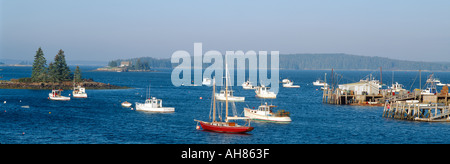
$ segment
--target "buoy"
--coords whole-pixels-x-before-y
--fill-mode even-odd
[[[6,101],[4,101],[4,104],[6,104]]]
[[[25,135],[25,132],[24,132],[21,134]]]
[[[200,126],[197,125],[196,128],[198,131],[200,128]]]
[[[48,113],[51,114],[51,112]]]
[[[202,97],[198,98],[201,99],[202,99]]]

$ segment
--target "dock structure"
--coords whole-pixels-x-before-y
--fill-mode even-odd
[[[323,91],[323,103],[342,105],[350,105],[373,106],[384,106],[386,102],[399,102],[411,100],[417,100],[421,103],[427,104],[434,103],[439,103],[448,106],[450,103],[450,96],[449,89],[446,85],[442,87],[441,92],[439,93],[435,84],[436,79],[434,78],[433,74],[430,75],[426,83],[427,89],[422,90],[422,88],[411,91],[404,89],[397,83],[391,87],[386,89],[383,89],[382,81],[375,80],[370,73],[366,79],[361,79],[360,81],[346,84],[339,84],[339,78],[342,78],[342,75],[336,75],[332,68],[331,79],[331,84],[325,87]]]
[[[333,89],[327,89],[323,91],[323,103],[333,104],[340,105],[362,105],[379,106],[383,106],[386,101],[392,102],[410,100],[416,100],[420,98],[420,97],[413,93],[407,93],[407,92],[400,94],[395,95],[390,92],[385,91],[381,91],[377,94],[368,94],[356,95],[353,91],[343,90],[339,88]]]
[[[384,106],[386,101],[389,102],[399,102],[411,100],[417,100],[422,103],[438,103],[443,104],[446,106],[450,104],[450,97],[448,94],[442,95],[444,94],[428,95],[422,95],[419,93],[410,92],[410,93],[406,92],[398,94],[393,94],[389,92],[382,91],[378,94],[366,95],[355,95],[353,91],[342,90],[338,88],[333,90],[331,89],[327,89],[323,91],[323,103],[333,104],[340,105],[363,105],[365,104],[379,106]]]
[[[401,101],[386,103],[383,112],[382,116],[386,118],[390,118],[402,120],[418,121],[429,122],[450,122],[450,106],[439,103],[428,103],[430,104],[417,103],[420,101],[416,100],[414,101]]]

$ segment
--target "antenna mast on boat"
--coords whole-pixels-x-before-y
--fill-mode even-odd
[[[213,95],[212,93],[213,101],[213,121],[211,122],[215,122],[216,118],[216,112],[215,97],[215,78],[213,78]]]
[[[225,78],[226,76],[225,81],[225,90],[226,106],[225,104],[226,110],[225,121],[228,122],[228,118],[227,120],[228,114],[228,68],[227,61],[227,57],[225,54],[225,72],[226,70],[225,76],[226,74]]]
[[[150,81],[149,84],[148,88],[147,92],[148,90],[146,97],[146,99],[151,99],[150,95],[151,96],[150,92],[151,90],[150,91],[151,85]]]

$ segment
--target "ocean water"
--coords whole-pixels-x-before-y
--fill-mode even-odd
[[[332,74],[330,71],[288,70],[280,70],[280,77],[290,79],[302,88],[280,88],[277,99],[267,101],[291,113],[292,123],[282,124],[259,122],[251,122],[255,129],[248,134],[229,134],[209,132],[195,129],[197,124],[193,119],[209,120],[212,88],[204,86],[200,87],[174,87],[170,81],[171,70],[161,70],[157,72],[88,72],[95,67],[82,67],[83,78],[92,78],[96,81],[118,85],[133,87],[132,89],[116,90],[87,90],[88,99],[77,99],[73,98],[69,101],[51,101],[47,99],[49,90],[34,90],[0,89],[0,144],[55,143],[113,143],[126,144],[131,143],[166,144],[279,144],[396,144],[409,143],[413,144],[430,143],[450,143],[450,123],[429,123],[395,120],[382,117],[382,107],[364,107],[341,105],[330,105],[322,103],[322,93],[318,87],[313,86],[312,82],[319,78],[323,79],[324,73]],[[134,103],[145,101],[146,87],[151,83],[151,95],[163,99],[163,106],[175,107],[175,112],[166,114],[142,112],[121,107],[120,103],[126,101]],[[237,113],[242,113],[244,107],[248,106],[257,108],[263,101],[256,98],[253,90],[244,90],[240,87],[233,87],[236,96],[246,96],[246,102],[236,103]],[[31,73],[31,67],[0,67],[0,75],[4,81],[12,78],[29,77]],[[394,80],[404,84],[406,89],[419,87],[418,72],[396,71]],[[379,71],[337,71],[341,76],[340,83],[347,83],[357,81],[371,73],[379,79]],[[450,72],[435,72],[443,83],[450,83]],[[392,72],[386,70],[383,74],[383,82],[390,84],[392,80]],[[424,83],[429,72],[422,72],[422,81]],[[68,95],[72,90],[65,90],[62,95]]]

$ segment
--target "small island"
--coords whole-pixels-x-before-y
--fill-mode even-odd
[[[112,85],[93,81],[93,79],[83,79],[81,71],[77,65],[75,72],[72,73],[66,63],[65,58],[64,52],[61,48],[53,61],[47,66],[46,60],[44,57],[44,53],[40,47],[36,52],[36,53],[32,67],[32,73],[31,77],[27,77],[16,79],[12,79],[9,81],[4,80],[0,81],[0,89],[42,89],[46,90],[53,89],[58,89],[71,90],[75,85],[79,85],[88,89],[127,89],[130,87]]]

